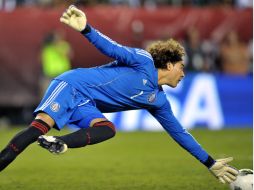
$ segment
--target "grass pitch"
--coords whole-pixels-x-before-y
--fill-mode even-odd
[[[229,190],[228,186],[220,184],[209,172],[208,170],[193,157],[179,146],[168,136],[166,132],[145,132],[119,133],[112,139],[103,143],[78,149],[70,149],[66,154],[59,156],[53,155],[36,145],[35,143],[25,150],[10,166],[0,173],[0,190],[88,190],[193,190]],[[204,130],[194,130],[190,132],[207,151],[215,158],[230,156],[234,157],[232,165],[238,168],[253,168],[252,149],[252,129],[247,129],[241,130],[235,129],[233,130],[212,131]],[[14,129],[10,130],[0,130],[0,148],[2,149],[6,144],[20,129]],[[64,131],[60,133],[52,130],[49,134],[54,135],[65,134],[69,131]]]

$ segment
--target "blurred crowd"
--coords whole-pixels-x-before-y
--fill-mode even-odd
[[[215,39],[203,40],[200,39],[199,32],[196,28],[192,27],[193,28],[188,29],[186,33],[185,39],[183,39],[183,43],[185,47],[186,53],[186,70],[190,71],[209,72],[221,72],[226,74],[245,75],[252,74],[253,70],[253,43],[252,39],[248,42],[241,40],[237,31],[232,30],[225,34],[223,38],[219,40],[219,41]]]
[[[179,39],[185,47],[186,51],[186,71],[209,72],[222,72],[228,74],[246,75],[253,72],[253,38],[246,42],[240,39],[238,31],[229,31],[223,38],[217,39],[210,38],[205,40],[200,38],[200,34],[197,28],[193,27],[186,30],[186,34],[183,39]],[[252,0],[179,0],[74,0],[63,1],[61,0],[0,0],[0,6],[4,7],[19,6],[33,6],[52,7],[61,6],[65,7],[71,4],[91,6],[100,4],[121,5],[127,5],[133,7],[146,7],[155,8],[159,6],[166,5],[183,6],[187,5],[196,6],[219,6],[248,7],[252,7]],[[134,31],[141,27],[137,23],[134,27]],[[144,42],[136,45],[144,48],[143,44],[147,42]]]
[[[132,7],[136,7],[155,8],[159,6],[171,5],[172,6],[230,6],[234,7],[243,8],[253,7],[253,1],[251,0],[70,0],[66,1],[58,0],[0,0],[0,9],[12,10],[17,7],[20,6],[32,6],[36,5],[37,6],[48,7],[67,6],[71,4],[90,6],[101,4],[120,5],[124,5]]]
[[[253,73],[253,43],[252,39],[249,41],[243,41],[236,30],[232,30],[227,33],[220,39],[213,38],[201,40],[199,30],[195,27],[191,27],[186,30],[184,38],[178,39],[185,48],[186,54],[185,59],[186,71],[191,72],[221,73],[232,75],[240,75],[245,76]],[[70,45],[65,39],[63,31],[56,31],[52,34],[46,35],[46,36],[42,50],[42,63],[43,73],[46,79],[50,79],[71,68],[71,60],[73,56],[73,52]],[[149,42],[144,41],[138,36],[142,43],[138,43],[134,46],[144,48]]]

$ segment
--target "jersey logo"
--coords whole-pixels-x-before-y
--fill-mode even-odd
[[[148,101],[149,103],[153,103],[154,102],[156,98],[156,94],[154,93],[152,93],[148,95]]]
[[[58,112],[60,108],[60,104],[56,102],[52,102],[54,103],[51,103],[50,108],[53,112]]]
[[[146,85],[147,81],[146,79],[143,79],[143,85]]]
[[[143,91],[140,92],[140,93],[130,97],[132,99],[136,98],[137,97],[142,95],[143,93]]]

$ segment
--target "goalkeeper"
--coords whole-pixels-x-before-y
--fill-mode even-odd
[[[148,46],[146,50],[123,46],[113,41],[95,29],[87,23],[86,15],[74,6],[70,6],[63,14],[60,21],[71,27],[79,32],[100,51],[106,55],[116,60],[100,67],[88,68],[81,68],[68,71],[55,78],[49,86],[41,102],[34,112],[35,117],[30,126],[16,135],[0,153],[0,171],[6,167],[31,143],[38,141],[39,145],[53,153],[59,154],[64,152],[69,148],[77,148],[102,142],[113,137],[116,133],[114,124],[106,119],[102,113],[139,109],[146,109],[156,118],[173,139],[209,169],[211,173],[223,183],[230,183],[236,179],[238,171],[227,164],[234,158],[227,158],[214,160],[198,143],[179,123],[172,112],[171,107],[161,86],[166,85],[175,88],[184,76],[184,66],[183,62],[184,50],[180,44],[172,39],[165,41],[158,41]],[[44,136],[51,128],[62,129],[64,125],[75,125],[81,128],[77,131],[63,136]]]

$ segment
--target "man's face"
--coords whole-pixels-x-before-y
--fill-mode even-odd
[[[183,61],[180,61],[174,64],[170,63],[168,64],[168,68],[167,68],[169,73],[168,78],[168,85],[174,88],[175,88],[185,75],[184,72],[184,66]]]

